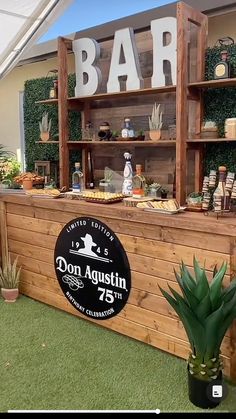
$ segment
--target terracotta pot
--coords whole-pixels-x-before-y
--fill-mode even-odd
[[[150,139],[154,141],[157,141],[161,139],[161,131],[160,129],[158,130],[150,130],[149,133]]]
[[[15,302],[18,297],[19,293],[19,289],[18,288],[14,289],[1,288],[1,294],[5,302]]]
[[[33,181],[30,179],[25,179],[22,181],[22,185],[24,190],[28,190],[32,189],[33,185]]]
[[[40,137],[43,142],[45,142],[49,140],[49,132],[45,131],[47,132],[41,132]]]

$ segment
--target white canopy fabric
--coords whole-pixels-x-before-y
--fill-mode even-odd
[[[46,32],[49,27],[70,4],[73,0],[0,0],[0,79],[4,77],[18,62],[23,52],[37,40],[41,36]]]

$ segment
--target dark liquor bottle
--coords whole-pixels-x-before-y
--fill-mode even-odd
[[[89,189],[94,189],[94,181],[93,164],[92,155],[90,149],[88,152],[87,160],[88,158],[87,164],[88,170],[87,177],[86,188]]]
[[[222,212],[220,211],[228,212],[230,208],[230,194],[228,190],[226,188],[226,167],[224,166],[220,166],[219,169],[219,181],[217,187],[214,192],[213,197],[213,201],[214,211],[217,212]]]

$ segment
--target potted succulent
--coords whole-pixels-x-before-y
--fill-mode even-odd
[[[150,115],[149,118],[149,135],[151,139],[155,141],[160,140],[161,136],[161,130],[163,123],[162,118],[163,120],[163,113],[160,109],[160,104],[157,105],[155,102],[154,104],[151,117]]]
[[[194,276],[192,276],[183,261],[180,266],[180,273],[174,272],[182,293],[181,295],[169,286],[171,294],[162,289],[161,292],[176,312],[182,322],[188,337],[191,349],[187,367],[188,377],[189,400],[195,405],[202,408],[212,408],[221,402],[222,398],[218,397],[214,399],[212,396],[213,386],[218,385],[222,386],[223,380],[222,370],[223,366],[220,354],[220,346],[227,330],[236,316],[236,281],[232,281],[230,285],[224,288],[222,285],[223,279],[227,269],[227,264],[223,263],[219,270],[215,267],[212,280],[208,282],[205,269],[200,267],[196,259],[194,257]],[[223,385],[223,398],[225,389]]]
[[[161,195],[162,200],[163,199],[166,199],[169,191],[168,190],[167,188],[161,187],[160,191]]]
[[[8,302],[15,302],[18,297],[19,293],[19,281],[20,279],[21,267],[17,269],[17,265],[18,257],[16,257],[13,263],[11,261],[9,253],[8,253],[6,261],[2,267],[0,267],[0,280],[1,294],[5,301]]]
[[[49,121],[48,113],[45,111],[42,116],[42,120],[40,122],[39,120],[40,136],[41,140],[44,142],[48,141],[50,136],[51,124],[51,118]]]
[[[154,182],[150,184],[149,187],[149,193],[148,193],[150,196],[157,197],[157,192],[161,190],[162,186],[159,184],[155,182]]]
[[[139,141],[144,141],[145,139],[145,131],[143,129],[139,129],[137,132],[136,140],[137,139]]]

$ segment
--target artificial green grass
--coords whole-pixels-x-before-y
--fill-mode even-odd
[[[191,404],[188,399],[186,362],[156,349],[150,346],[91,323],[23,296],[13,304],[7,304],[0,298],[0,412],[12,410],[153,410],[157,408],[162,411],[177,412],[204,411]],[[229,396],[213,411],[236,412],[236,387],[229,386]]]

